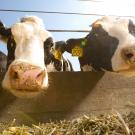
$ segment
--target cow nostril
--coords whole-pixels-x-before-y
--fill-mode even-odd
[[[37,81],[42,83],[43,79],[45,75],[45,73],[46,72],[42,71],[36,76],[36,79]]]
[[[12,75],[12,77],[14,80],[19,79],[19,77],[18,72],[14,72]]]
[[[36,78],[39,78],[42,74],[42,72],[38,74]]]
[[[125,54],[125,56],[129,59],[133,57],[133,53],[129,53]]]

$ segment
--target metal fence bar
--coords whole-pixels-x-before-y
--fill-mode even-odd
[[[90,30],[63,30],[65,29],[61,30],[56,29],[58,30],[47,29],[49,30],[47,31],[54,32],[90,32]]]
[[[64,12],[50,11],[46,11],[32,10],[24,10],[10,9],[0,9],[0,12],[20,12],[35,13],[39,13],[54,14],[60,14],[75,15],[84,15],[91,16],[89,15],[93,16],[91,15],[96,16],[105,16],[109,14],[101,14],[87,13],[72,12]],[[129,16],[131,15],[127,16],[123,16],[113,15],[109,15],[109,16],[124,17],[135,18],[135,16]]]

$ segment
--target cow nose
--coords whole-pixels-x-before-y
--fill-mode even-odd
[[[44,77],[45,77],[45,71],[42,69],[38,67],[30,66],[26,65],[28,66],[25,65],[25,66],[21,64],[22,65],[12,65],[10,68],[10,77],[11,87],[15,89],[24,90],[29,90],[34,91],[40,89],[42,85]]]
[[[131,64],[135,64],[135,47],[132,47],[124,49],[123,50],[122,52],[124,57],[126,61],[130,62]]]

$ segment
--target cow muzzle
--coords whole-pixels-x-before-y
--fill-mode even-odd
[[[28,91],[33,92],[37,92],[41,90],[42,88],[43,90],[43,84],[45,76],[46,78],[46,74],[45,70],[44,70],[39,67],[33,66],[28,64],[20,63],[22,64],[11,65],[10,69],[9,70],[9,76],[10,84],[12,89],[17,90],[21,92],[21,91],[24,92],[22,91],[30,92]]]
[[[135,65],[135,47],[130,47],[128,48],[124,48],[122,51],[122,55],[124,59],[127,63],[131,65]]]

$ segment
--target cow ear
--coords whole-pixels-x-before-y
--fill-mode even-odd
[[[0,41],[1,41],[7,44],[8,38],[0,34]]]
[[[0,27],[4,27],[4,25],[0,19]]]
[[[8,37],[11,36],[11,29],[10,28],[6,28],[2,22],[0,20],[0,40],[4,42],[5,43],[7,43]]]

